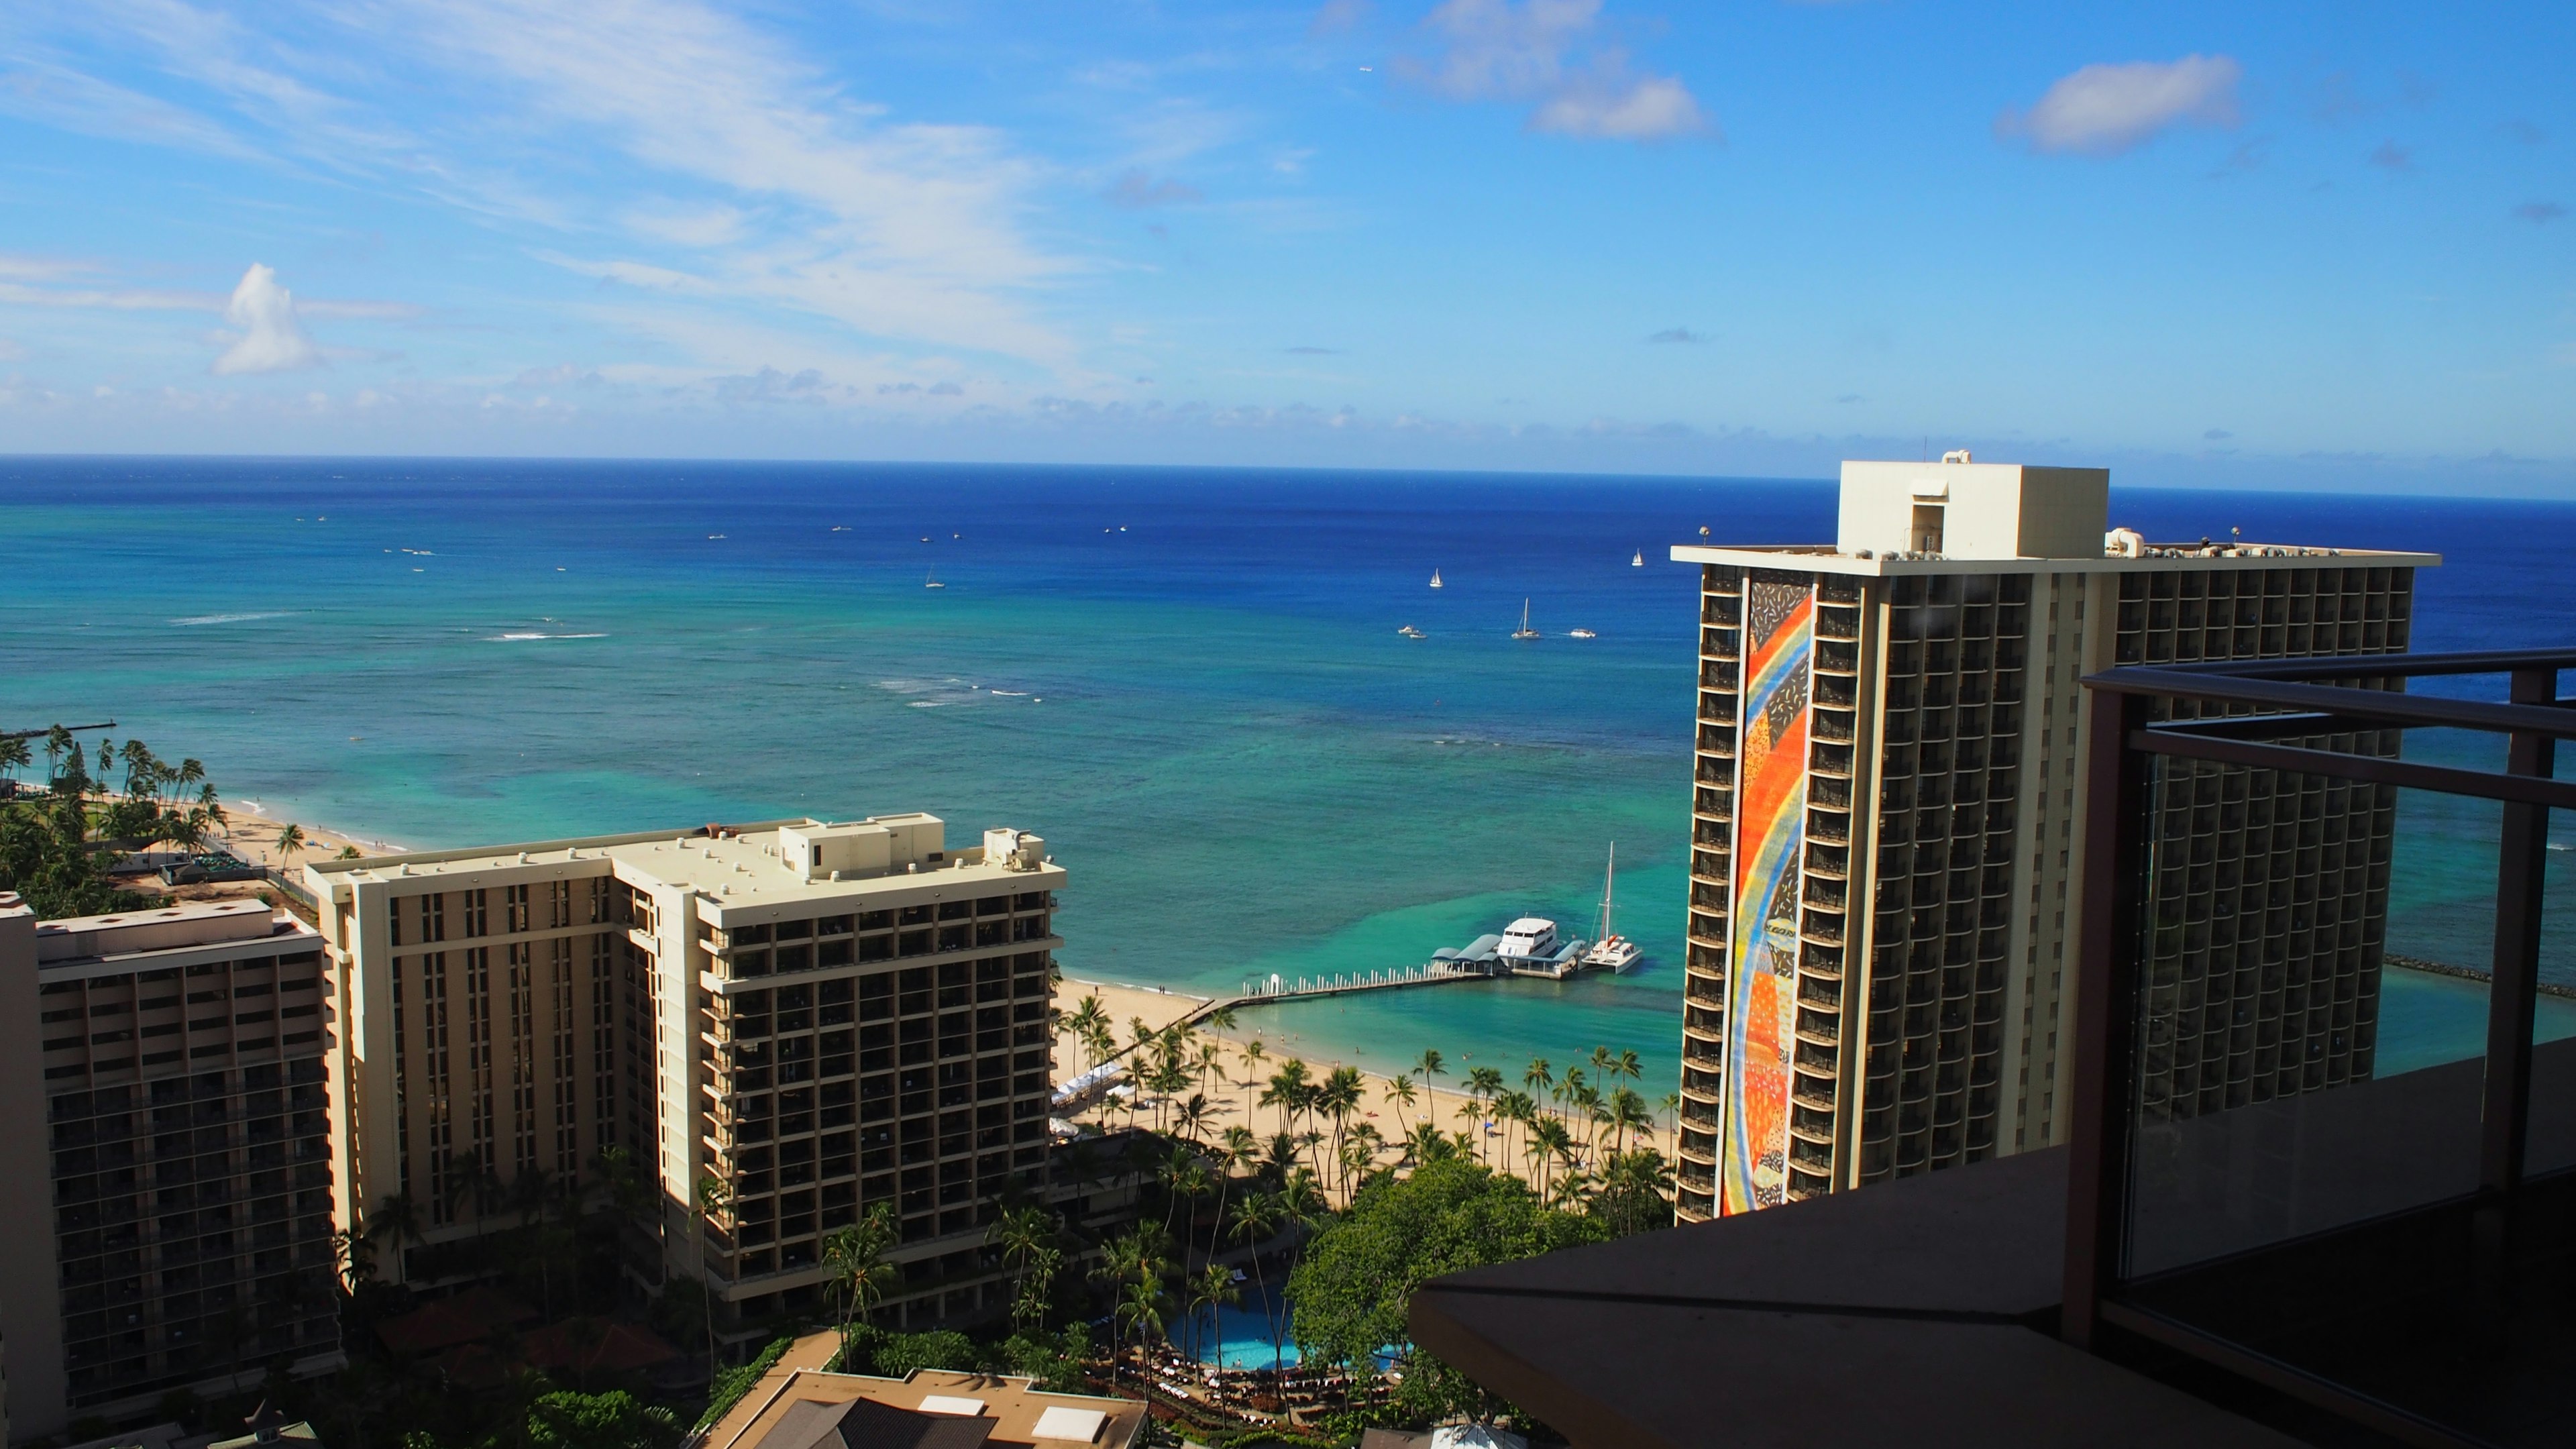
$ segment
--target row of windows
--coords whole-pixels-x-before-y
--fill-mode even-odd
[[[588,924],[612,924],[619,883],[601,876],[583,880],[562,880],[505,886],[498,890],[499,931],[510,934]],[[391,899],[386,903],[390,944],[432,944],[448,939],[449,897],[455,897],[458,934],[467,939],[494,934],[494,891],[488,887]]]

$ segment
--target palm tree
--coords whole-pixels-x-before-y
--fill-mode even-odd
[[[1176,1106],[1173,1111],[1173,1125],[1176,1131],[1195,1142],[1201,1140],[1205,1131],[1212,1123],[1218,1108],[1203,1092],[1193,1092],[1190,1097]]]
[[[1123,1325],[1121,1339],[1123,1345],[1127,1330],[1132,1330],[1137,1341],[1139,1376],[1144,1376],[1147,1345],[1165,1331],[1164,1312],[1169,1303],[1169,1297],[1159,1276],[1145,1280],[1131,1282],[1126,1285],[1114,1311],[1116,1319]]]
[[[885,1257],[899,1237],[890,1205],[880,1202],[857,1224],[840,1229],[824,1240],[822,1256],[831,1273],[830,1280],[841,1305],[840,1329],[845,1345],[853,1323],[871,1313],[900,1274],[898,1268]]]
[[[307,846],[307,839],[299,824],[289,822],[281,828],[274,843],[275,850],[282,862],[291,864],[292,858],[302,852]]]
[[[1416,1104],[1418,1093],[1411,1076],[1399,1075],[1386,1084],[1384,1096],[1398,1111],[1400,1131],[1406,1136],[1410,1135],[1410,1126],[1404,1110]]]
[[[1197,1315],[1204,1309],[1209,1317],[1209,1331],[1219,1340],[1221,1357],[1222,1336],[1219,1309],[1239,1304],[1242,1294],[1234,1282],[1232,1269],[1211,1262],[1194,1278],[1189,1280],[1189,1293],[1185,1309],[1192,1336],[1192,1356],[1194,1361],[1204,1360],[1204,1344],[1197,1336]]]
[[[725,1229],[724,1220],[734,1200],[733,1188],[724,1178],[710,1173],[701,1176],[695,1185],[694,1204],[701,1221],[693,1225],[704,1313],[710,1382],[716,1371],[716,1341],[713,1302],[712,1276],[708,1268],[708,1237],[710,1232]]]
[[[1262,1295],[1265,1319],[1274,1345],[1273,1373],[1277,1372],[1284,1357],[1284,1346],[1275,1305],[1266,1289],[1266,1276],[1257,1246],[1274,1235],[1282,1226],[1283,1210],[1279,1201],[1266,1193],[1248,1192],[1236,1206],[1227,1233],[1240,1245],[1256,1247],[1251,1255],[1257,1290]]]
[[[1096,1031],[1106,1025],[1107,1017],[1099,996],[1095,993],[1085,997],[1072,1014],[1063,1018],[1061,1027],[1071,1033],[1076,1041],[1087,1050],[1091,1049]],[[1096,1066],[1099,1060],[1096,1054],[1089,1065]]]
[[[1290,1113],[1300,1107],[1308,1084],[1308,1067],[1301,1059],[1291,1059],[1269,1078],[1265,1088],[1257,1099],[1257,1105],[1280,1107],[1283,1133],[1290,1130]]]
[[[990,1230],[989,1240],[1001,1249],[1003,1263],[1017,1275],[1013,1313],[1015,1329],[1029,1326],[1021,1320],[1032,1299],[1029,1290],[1033,1271],[1045,1256],[1056,1253],[1057,1221],[1052,1211],[1033,1205],[1006,1210]]]
[[[1441,1053],[1435,1049],[1425,1049],[1411,1071],[1419,1077],[1425,1089],[1434,1087],[1434,1077],[1447,1074],[1447,1069]]]
[[[1357,1109],[1362,1099],[1365,1078],[1355,1069],[1346,1066],[1333,1069],[1317,1089],[1314,1100],[1318,1109],[1332,1120],[1333,1162],[1338,1171],[1342,1162],[1345,1130],[1351,1113]]]
[[[32,762],[31,750],[25,738],[0,738],[0,776],[4,776],[14,782],[18,770],[29,766]]]
[[[1262,1040],[1256,1036],[1243,1044],[1239,1051],[1247,1074],[1242,1085],[1248,1089],[1256,1085],[1259,1080],[1258,1073],[1260,1065],[1266,1058],[1266,1049]]]

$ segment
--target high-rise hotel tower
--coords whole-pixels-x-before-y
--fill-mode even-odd
[[[619,1149],[638,1173],[659,1260],[636,1265],[646,1278],[705,1276],[722,1327],[811,1309],[828,1274],[822,1241],[883,1203],[897,1217],[904,1282],[884,1295],[889,1321],[912,1326],[995,1308],[1007,1284],[984,1239],[1003,1193],[1042,1181],[1048,1148],[1052,912],[1064,875],[1034,835],[990,829],[978,845],[951,850],[938,817],[913,813],[835,823],[805,820],[308,863],[341,1013],[331,1060],[335,1207],[342,1223],[407,1219],[375,1242],[380,1272],[391,1281],[438,1276],[442,1247],[514,1220],[547,1184],[596,1186],[603,1153]]]
[[[1699,1220],[2057,1142],[2069,1065],[2058,1044],[2071,1010],[2085,798],[2082,676],[2119,663],[2399,653],[2408,643],[2414,569],[2438,557],[2224,541],[2152,544],[2126,529],[2107,534],[2107,471],[1977,464],[1956,453],[1940,464],[1845,462],[1835,546],[1674,547],[1703,574],[1682,1094],[1680,1216]],[[2364,1078],[2371,1068],[2393,797],[2386,789],[2195,765],[2167,772],[2159,834],[2188,844],[2151,888],[2185,928],[2159,934],[2145,1069],[2156,1108],[2182,1116]]]

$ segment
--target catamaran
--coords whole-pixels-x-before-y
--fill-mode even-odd
[[[1529,600],[1525,598],[1523,615],[1518,629],[1509,636],[1516,640],[1535,640],[1541,638],[1541,634],[1529,625]]]
[[[1582,958],[1583,965],[1621,972],[1638,962],[1643,952],[1634,942],[1614,933],[1613,925],[1613,885],[1615,877],[1615,842],[1605,872],[1605,884],[1596,925],[1595,942]]]
[[[1636,567],[1640,568],[1644,567],[1644,562],[1641,549],[1635,552],[1632,557],[1632,567]]]
[[[1433,589],[1440,589],[1444,587],[1440,572],[1436,567],[1428,586]]]
[[[924,585],[925,589],[943,589],[947,586],[935,579],[935,568],[929,571]]]

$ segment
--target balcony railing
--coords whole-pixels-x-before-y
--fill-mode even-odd
[[[2557,688],[2576,651],[2316,659],[2114,669],[2088,679],[2091,736],[2067,1213],[2065,1338],[2115,1357],[2173,1354],[2342,1422],[2352,1441],[2456,1446],[2554,1444],[2576,1440],[2576,1413],[2556,1351],[2576,1329],[2562,1285],[2576,1246],[2576,1052],[2565,1013],[2541,1014],[2544,958],[2564,974],[2566,943],[2543,930],[2551,810],[2576,808],[2576,782],[2555,777],[2556,742],[2576,737],[2576,710]],[[2241,895],[2218,882],[2212,845],[2223,838],[2253,864],[2273,862],[2317,895],[2293,910],[2229,917],[2230,942],[2213,940],[2210,906]],[[2441,880],[2436,926],[2410,925],[2416,950],[2446,952],[2448,963],[2418,961],[2386,947],[2392,890],[2420,900]],[[2234,940],[2299,943],[2301,986],[2259,968],[2237,982]],[[2459,698],[2466,679],[2502,676],[2485,698]],[[1992,1140],[1993,1120],[1972,1110],[1966,1141]],[[2482,900],[2470,876],[2492,861],[2492,896]],[[2400,692],[2415,680],[2438,680],[2439,695]],[[2282,827],[2251,823],[2258,801]],[[2477,1347],[2423,1354],[2434,1342]]]

